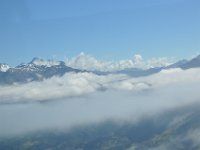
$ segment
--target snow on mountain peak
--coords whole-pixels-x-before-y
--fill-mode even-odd
[[[0,70],[1,72],[5,72],[11,67],[9,65],[5,64],[0,64]]]
[[[136,54],[131,58],[133,59],[128,59],[116,61],[103,61],[99,60],[94,57],[86,54],[82,52],[77,56],[72,58],[67,58],[65,62],[67,66],[73,67],[73,68],[90,70],[107,71],[115,71],[132,68],[138,68],[145,69],[157,67],[161,67],[166,66],[173,63],[173,60],[164,57],[158,58],[154,58],[147,60],[143,60],[142,56],[138,54]]]
[[[60,65],[60,62],[58,61],[50,60],[46,60],[38,58],[33,58],[33,59],[30,64],[33,64],[37,66],[43,66],[50,67],[58,65]]]

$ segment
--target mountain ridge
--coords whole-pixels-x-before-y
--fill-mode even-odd
[[[11,67],[7,70],[4,72],[0,71],[0,84],[7,84],[20,83],[24,83],[32,81],[40,81],[44,79],[53,77],[54,76],[61,76],[68,72],[83,72],[80,70],[76,69],[66,66],[65,63],[60,61],[59,64],[55,65],[38,65],[34,63],[33,64],[33,59],[32,61],[28,63],[24,63],[19,65],[15,67]]]
[[[65,62],[63,61],[46,60],[39,58],[36,57],[32,59],[29,63],[23,63],[15,67],[11,67],[8,65],[3,63],[1,64],[0,62],[0,84],[26,83],[33,81],[40,81],[44,79],[50,78],[54,76],[61,76],[65,74],[65,73],[72,72],[76,73],[81,72],[91,72],[98,75],[117,74],[125,74],[134,77],[138,77],[151,75],[157,73],[158,73],[164,69],[166,70],[169,69],[179,68],[184,70],[192,68],[196,68],[200,67],[200,55],[198,55],[198,56],[190,60],[185,60],[185,59],[178,61],[173,64],[169,65],[165,67],[156,67],[147,69],[137,68],[129,68],[121,70],[115,71],[101,71],[95,70],[97,71],[83,70],[74,68],[67,66]]]

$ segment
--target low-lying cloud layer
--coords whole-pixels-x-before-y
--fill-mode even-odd
[[[200,69],[192,69],[184,71],[180,69],[175,69],[171,70],[164,70],[157,74],[146,77],[134,78],[124,75],[103,75],[101,76],[90,73],[69,73],[61,77],[55,77],[39,82],[34,82],[23,84],[0,87],[0,130],[1,136],[12,134],[16,134],[43,129],[59,128],[70,128],[76,126],[85,124],[102,122],[108,119],[119,120],[129,120],[136,122],[144,117],[153,116],[164,112],[168,110],[189,105],[195,103],[200,102],[200,95],[199,91],[200,87]],[[42,101],[48,103],[37,103],[37,101]]]
[[[67,98],[71,97],[84,96],[93,93],[101,91],[111,90],[119,92],[120,91],[125,91],[136,92],[140,91],[145,90],[157,89],[163,86],[174,83],[182,83],[186,82],[188,83],[193,82],[200,81],[200,69],[192,69],[184,71],[180,69],[171,69],[169,70],[164,70],[159,73],[150,76],[137,78],[133,78],[129,76],[121,74],[122,75],[109,74],[111,75],[98,75],[91,73],[68,73],[61,77],[57,76],[38,82],[32,82],[25,84],[21,84],[5,86],[0,86],[0,103],[26,102],[55,100]]]

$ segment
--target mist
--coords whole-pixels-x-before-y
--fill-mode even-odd
[[[157,74],[146,77],[134,78],[124,75],[111,75],[99,76],[91,73],[67,74],[62,77],[55,77],[39,82],[33,82],[25,84],[21,84],[8,86],[0,86],[0,135],[2,137],[13,135],[17,135],[42,130],[59,130],[67,131],[77,126],[82,126],[90,124],[97,124],[109,120],[120,122],[130,122],[135,124],[145,118],[152,118],[169,111],[194,104],[200,102],[200,69],[194,69],[186,70],[174,69],[169,71],[164,70]]]

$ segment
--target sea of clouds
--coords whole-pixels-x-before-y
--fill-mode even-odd
[[[0,86],[0,136],[12,135],[47,129],[69,129],[76,126],[102,122],[106,120],[125,121],[130,121],[135,123],[146,117],[150,117],[158,115],[173,109],[180,108],[200,102],[200,69],[190,69],[188,70],[174,69],[163,70],[159,73],[150,76],[135,78],[122,74],[98,75],[91,73],[68,73],[61,77],[57,76],[38,82],[32,82],[24,84],[19,84],[4,86]]]

